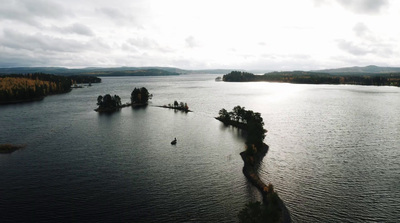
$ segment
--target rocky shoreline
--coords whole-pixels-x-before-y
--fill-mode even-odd
[[[257,151],[254,155],[249,155],[245,152],[241,152],[240,154],[244,163],[243,172],[247,179],[259,190],[262,195],[264,204],[268,204],[268,197],[269,193],[273,192],[272,186],[266,184],[262,181],[258,175],[256,170],[256,166],[261,162],[268,151],[269,146],[263,143],[263,147]],[[285,223],[291,223],[291,217],[289,212],[283,201],[277,196],[278,200],[278,204],[281,211],[280,221],[278,222]]]
[[[271,199],[270,197],[274,197],[276,202],[272,205],[278,206],[280,214],[278,222],[283,223],[291,223],[291,217],[289,212],[283,201],[279,197],[273,189],[273,184],[266,185],[260,178],[257,172],[258,167],[268,151],[269,146],[264,143],[258,148],[248,149],[240,153],[240,155],[244,163],[243,169],[243,173],[250,182],[253,185],[259,190],[263,198],[263,203],[266,207],[268,205]],[[247,125],[236,121],[228,120],[218,117],[214,118],[222,122],[226,125],[230,125],[243,130],[246,131]],[[248,152],[252,150],[254,152]]]

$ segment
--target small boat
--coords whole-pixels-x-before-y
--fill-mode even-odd
[[[171,145],[175,145],[177,142],[176,137],[171,143]]]

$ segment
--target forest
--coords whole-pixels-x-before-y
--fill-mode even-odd
[[[264,122],[262,117],[260,113],[250,110],[246,110],[245,107],[235,106],[230,113],[224,108],[219,111],[219,115],[217,119],[226,124],[231,125],[237,127],[246,131],[247,135],[246,142],[247,148],[246,152],[252,155],[253,151],[254,145],[257,149],[263,147],[263,142],[265,135],[267,131],[264,127]]]
[[[35,73],[31,74],[20,74],[8,75],[0,76],[0,104],[17,103],[26,101],[39,100],[43,98],[48,95],[64,93],[69,92],[73,83],[96,83],[101,82],[101,79],[96,77],[74,76],[66,77],[68,76],[62,76],[40,73]]]
[[[99,95],[97,99],[97,104],[99,107],[94,111],[101,112],[112,112],[120,109],[122,105],[121,100],[121,98],[117,95],[112,96],[109,94],[107,94],[103,96],[101,95]]]
[[[338,74],[334,74],[319,72],[297,71],[276,72],[272,72],[261,75],[255,75],[251,73],[244,72],[238,71],[233,71],[223,76],[223,81],[230,82],[248,82],[255,81],[278,82],[288,83],[305,84],[339,84],[362,85],[389,86],[396,86],[400,87],[400,73],[385,73],[355,74],[357,73],[344,75]]]
[[[105,96],[100,95],[98,96],[97,101],[98,108],[95,109],[95,111],[100,112],[106,112],[110,113],[115,111],[119,111],[121,108],[130,106],[135,107],[140,107],[147,106],[148,102],[148,100],[152,98],[152,96],[145,87],[137,88],[135,87],[131,94],[131,103],[128,103],[122,104],[121,99],[117,94],[113,96],[109,94],[103,95]]]
[[[273,186],[271,183],[267,185],[262,181],[258,175],[258,171],[257,170],[260,163],[268,150],[268,146],[263,142],[267,131],[264,127],[264,122],[260,113],[244,109],[246,107],[236,106],[229,112],[224,108],[219,111],[219,116],[215,118],[226,125],[230,125],[244,130],[246,135],[246,150],[240,154],[244,162],[243,172],[250,182],[259,189],[263,197],[263,203],[257,202],[251,202],[246,204],[245,208],[240,211],[238,215],[239,221],[244,223],[251,222],[280,222],[281,217],[284,217],[283,210],[280,204],[280,199]]]
[[[131,103],[132,105],[139,104],[147,105],[148,101],[148,100],[152,98],[152,93],[151,95],[145,87],[137,88],[135,87],[131,94]]]

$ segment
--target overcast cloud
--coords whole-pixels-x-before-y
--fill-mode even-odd
[[[65,1],[47,0],[0,0],[0,67],[29,66],[63,66],[68,67],[109,66],[169,66],[191,69],[219,68],[284,70],[333,68],[347,66],[364,66],[372,64],[383,66],[400,66],[400,32],[397,27],[397,21],[400,21],[400,4],[394,0],[306,0],[302,1],[290,0],[275,1],[263,0],[190,0],[137,0],[133,1],[123,0],[90,0],[86,1],[74,0]]]

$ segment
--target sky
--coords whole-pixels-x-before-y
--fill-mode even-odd
[[[215,69],[278,70],[308,70],[371,65],[400,67],[400,61],[400,1],[391,0],[223,0],[49,0],[0,0],[0,67],[19,67],[26,66],[79,68],[83,67],[156,66],[176,67],[184,69]]]

